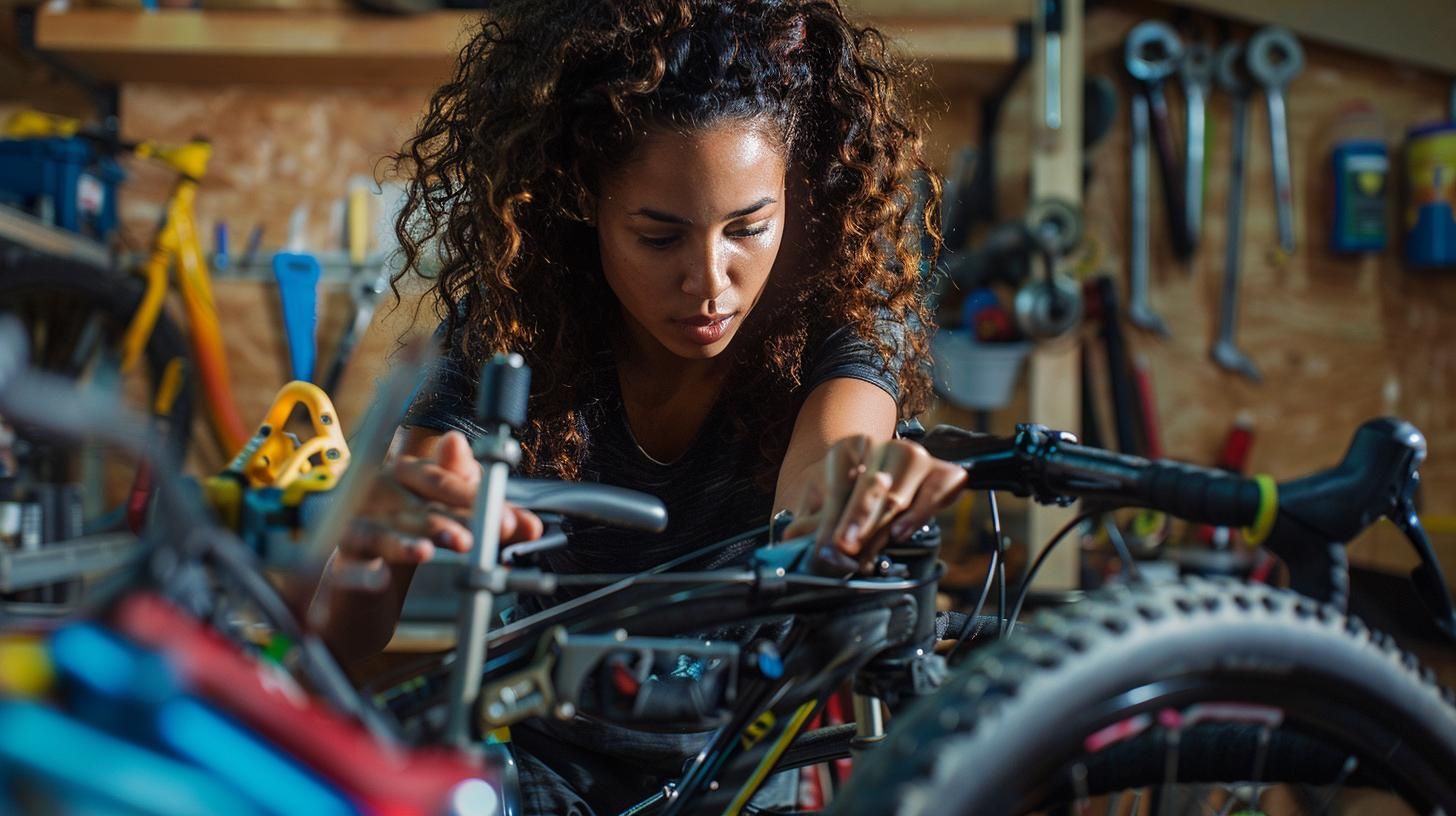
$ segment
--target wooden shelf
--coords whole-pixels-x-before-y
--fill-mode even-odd
[[[245,11],[180,11],[143,12],[111,9],[80,9],[68,11],[43,11],[37,15],[35,45],[101,80],[112,82],[246,83],[300,85],[435,86],[450,76],[460,46],[479,18],[479,12],[441,12],[403,18],[351,12],[330,13]],[[953,13],[947,0],[922,0],[908,7],[879,0],[861,0],[855,6],[868,12],[867,18],[916,57],[938,61],[1006,63],[1016,56],[1015,18],[1008,16],[1027,3],[994,4],[975,0],[967,12]],[[994,7],[998,14],[977,15]]]
[[[408,17],[389,17],[356,13],[209,11],[178,11],[144,12],[96,9],[40,13],[36,19],[36,47],[55,54],[98,79],[111,82],[250,83],[304,85],[435,86],[448,77],[468,27],[479,15],[453,11]]]

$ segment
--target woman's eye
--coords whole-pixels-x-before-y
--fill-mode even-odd
[[[730,237],[741,238],[749,238],[764,234],[768,231],[770,224],[766,222],[759,225],[738,230],[730,233]]]
[[[664,236],[654,236],[640,235],[639,238],[642,243],[654,248],[664,248],[672,244],[678,237],[674,235]]]

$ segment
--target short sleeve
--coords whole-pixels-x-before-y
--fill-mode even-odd
[[[441,431],[459,430],[472,440],[485,432],[474,420],[475,397],[478,383],[478,375],[464,358],[458,347],[447,344],[442,355],[435,363],[432,371],[412,401],[401,424],[405,426]],[[443,322],[434,335],[436,342],[444,342],[445,328]]]
[[[894,320],[887,312],[876,320],[875,329],[893,351],[888,366],[882,358],[875,344],[860,336],[852,327],[846,326],[833,331],[816,348],[806,363],[803,381],[804,392],[808,393],[822,383],[839,378],[857,379],[879,386],[898,402],[900,398],[899,376],[907,351],[907,333],[903,324]]]

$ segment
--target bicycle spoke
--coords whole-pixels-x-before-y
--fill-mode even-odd
[[[71,354],[63,372],[66,376],[79,377],[86,369],[89,363],[102,350],[103,316],[98,312],[92,312],[77,337]]]
[[[1356,756],[1352,755],[1344,762],[1340,773],[1331,784],[1329,792],[1318,808],[1316,812],[1321,814],[1328,813],[1331,805],[1340,792],[1345,781],[1358,768],[1359,762]]]
[[[1166,730],[1165,735],[1168,745],[1168,750],[1165,756],[1163,784],[1160,789],[1158,813],[1171,813],[1169,799],[1171,786],[1176,783],[1178,771],[1179,750],[1181,737],[1179,729],[1175,727]]]
[[[1073,766],[1071,773],[1077,813],[1084,814],[1088,812],[1090,805],[1087,783],[1087,770],[1085,765],[1079,762]]]
[[[1215,816],[1229,816],[1233,809],[1242,802],[1242,798],[1235,786],[1229,786],[1225,788],[1227,797],[1223,804],[1215,814]],[[1211,808],[1208,809],[1213,812]]]

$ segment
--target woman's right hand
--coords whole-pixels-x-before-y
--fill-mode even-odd
[[[403,455],[396,458],[383,477],[376,480],[362,512],[349,527],[338,548],[338,558],[361,565],[415,566],[432,558],[436,547],[467,553],[473,544],[470,531],[460,519],[470,518],[482,471],[464,434],[452,430],[434,440],[434,449],[426,456]],[[502,520],[501,539],[502,545],[534,539],[542,535],[542,521],[529,511],[507,504]]]

